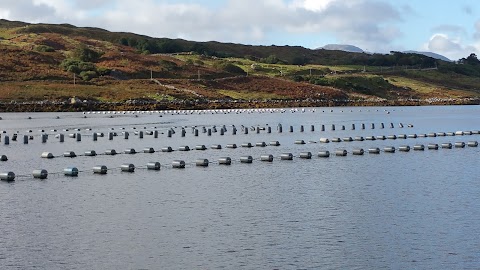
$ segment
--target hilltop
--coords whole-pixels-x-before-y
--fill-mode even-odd
[[[475,55],[462,59],[461,64],[456,64],[413,53],[392,52],[386,55],[324,50],[313,50],[296,46],[258,46],[213,42],[197,42],[178,39],[154,38],[131,33],[113,32],[98,28],[78,27],[66,24],[33,24],[0,20],[0,111],[96,110],[192,108],[213,108],[307,106],[380,105],[478,103],[480,79],[480,66]]]

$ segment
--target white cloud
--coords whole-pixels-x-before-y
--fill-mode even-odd
[[[5,19],[9,20],[10,18],[10,11],[8,10],[0,9],[0,17],[1,19]]]
[[[437,33],[432,36],[429,41],[425,44],[424,48],[429,51],[441,54],[453,60],[457,60],[463,57],[466,57],[472,53],[477,53],[478,55],[479,50],[479,46],[474,44],[472,45],[462,45],[461,40],[456,38],[452,38],[445,34]]]
[[[157,37],[182,38],[201,41],[214,40],[225,42],[234,42],[252,44],[272,44],[270,40],[274,35],[289,34],[312,35],[312,39],[325,34],[336,36],[339,42],[357,45],[373,51],[381,50],[388,51],[391,43],[402,34],[395,24],[401,20],[400,12],[386,2],[371,0],[266,0],[228,0],[214,8],[191,1],[181,3],[170,1],[146,0],[140,1],[118,0],[1,0],[0,9],[5,15],[7,11],[10,19],[33,22],[62,23],[70,23],[75,25],[100,27],[115,31],[133,32]],[[323,45],[320,39],[318,45]]]

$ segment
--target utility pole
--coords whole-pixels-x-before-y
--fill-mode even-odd
[[[198,68],[197,73],[197,77],[199,81],[200,79],[200,71]]]
[[[74,72],[73,76],[74,74],[73,79],[74,87],[76,84],[76,75]]]
[[[150,72],[151,78],[149,79],[153,80],[153,71],[151,68]]]

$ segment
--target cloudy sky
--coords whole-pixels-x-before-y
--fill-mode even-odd
[[[356,45],[369,52],[382,52],[410,50],[432,51],[444,55],[453,60],[468,56],[472,52],[480,55],[480,7],[477,0],[285,0],[40,0],[0,0],[0,18],[30,22],[68,23],[80,26],[100,27],[112,31],[132,32],[157,37],[180,38],[197,41],[216,41],[260,45],[288,45],[315,48],[332,43]]]

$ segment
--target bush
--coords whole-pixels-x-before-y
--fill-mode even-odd
[[[80,74],[80,76],[83,80],[88,81],[89,81],[94,78],[97,78],[98,76],[97,72],[93,71],[82,71]]]
[[[39,52],[54,52],[55,50],[55,49],[49,46],[45,45],[40,45],[36,47],[35,50]]]
[[[77,74],[79,74],[83,72],[92,71],[96,73],[97,73],[97,69],[96,67],[93,63],[80,61],[81,60],[71,59],[65,59],[60,65],[61,68],[65,71],[71,72]]]

